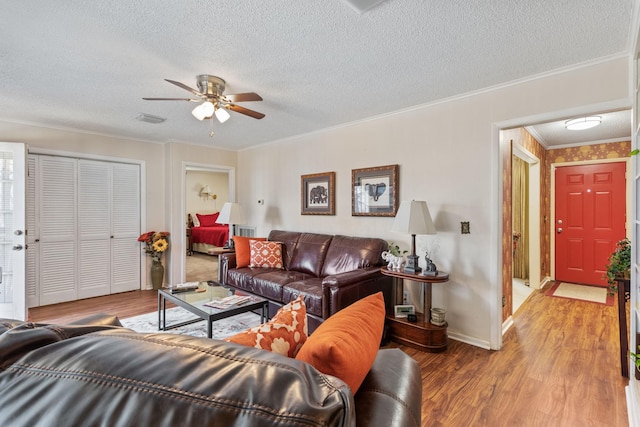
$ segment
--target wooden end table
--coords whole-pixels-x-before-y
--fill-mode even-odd
[[[420,350],[436,353],[446,351],[447,347],[447,322],[442,327],[430,323],[430,312],[432,305],[432,284],[448,282],[449,277],[447,273],[439,272],[434,276],[428,276],[420,274],[406,273],[402,271],[392,271],[383,266],[381,273],[394,278],[396,291],[394,304],[397,303],[398,297],[402,298],[403,292],[403,280],[409,280],[421,283],[424,289],[424,313],[416,313],[418,322],[410,322],[405,318],[396,318],[393,313],[387,313],[387,323],[390,328],[391,340]]]
[[[208,250],[207,253],[210,255],[219,256],[217,255],[228,253],[233,253],[235,252],[235,248],[216,247]]]

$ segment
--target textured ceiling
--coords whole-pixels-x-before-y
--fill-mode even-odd
[[[17,121],[159,142],[176,141],[239,149],[348,123],[589,61],[629,53],[633,0],[512,1],[506,0],[468,1],[385,0],[360,15],[344,0],[261,1],[256,0],[182,1],[153,0],[121,1],[0,1],[0,120]],[[225,124],[197,121],[190,113],[195,103],[144,101],[142,97],[189,97],[189,93],[162,80],[177,80],[195,88],[196,74],[215,74],[227,80],[227,93],[256,91],[265,101],[240,104],[267,115],[261,121],[235,113]],[[133,119],[141,112],[168,118],[163,124],[142,123]],[[212,126],[216,136],[208,137]]]

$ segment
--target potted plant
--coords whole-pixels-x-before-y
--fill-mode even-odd
[[[402,256],[407,253],[408,253],[408,250],[405,250],[401,251],[398,245],[392,242],[389,242],[388,246],[388,250],[392,255],[397,256]]]
[[[617,242],[615,250],[611,253],[606,266],[606,279],[609,286],[610,295],[618,291],[618,279],[628,279],[630,274],[631,258],[631,242],[626,238]]]

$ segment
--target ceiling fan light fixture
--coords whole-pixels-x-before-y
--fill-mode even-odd
[[[230,114],[226,111],[227,110],[223,107],[218,106],[215,110],[215,115],[219,122],[222,123],[226,122],[230,117]]]
[[[601,124],[602,118],[601,116],[588,116],[590,117],[585,117],[569,120],[565,122],[566,129],[573,130],[583,130],[592,128]]]
[[[192,111],[192,115],[197,119],[202,121],[203,120],[211,117],[214,113],[215,108],[212,102],[206,101],[196,107]]]

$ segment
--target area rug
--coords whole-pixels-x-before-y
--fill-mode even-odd
[[[198,337],[207,337],[207,326],[205,321],[203,321],[164,331],[158,331],[158,314],[155,310],[154,312],[120,320],[123,326],[137,332],[154,333],[170,333],[188,335]],[[222,339],[260,324],[260,315],[250,312],[213,322],[212,327],[212,338],[217,339]],[[179,307],[175,307],[166,309],[167,325],[178,323],[192,319],[197,317],[195,315]]]
[[[610,306],[614,304],[614,297],[608,294],[608,288],[604,287],[574,284],[562,282],[556,282],[546,293],[547,296],[557,297],[584,301],[593,302]]]

